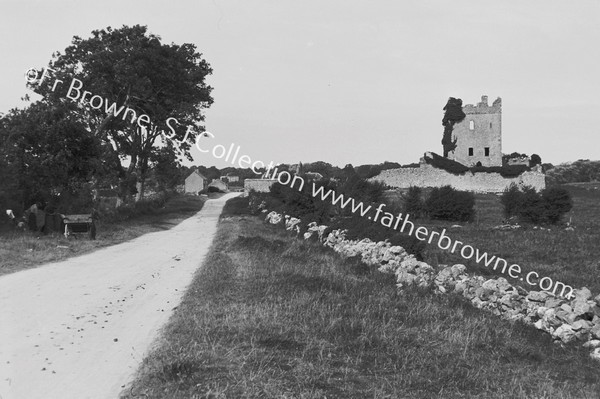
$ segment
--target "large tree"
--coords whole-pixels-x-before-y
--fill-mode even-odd
[[[145,26],[137,25],[118,29],[107,28],[93,31],[91,38],[85,39],[75,36],[63,53],[55,52],[49,66],[51,70],[45,78],[31,84],[32,88],[42,95],[49,104],[60,104],[71,103],[73,110],[89,131],[106,143],[125,162],[126,166],[118,165],[125,188],[128,182],[133,182],[137,188],[129,191],[137,191],[137,198],[142,199],[150,158],[160,150],[158,137],[165,134],[180,144],[170,148],[191,160],[189,151],[197,135],[203,131],[201,123],[204,119],[203,110],[212,104],[211,87],[206,84],[205,77],[213,72],[209,65],[196,50],[193,44],[163,44],[159,36],[148,33]],[[135,118],[127,108],[136,112]],[[125,112],[118,112],[122,105]],[[84,100],[85,91],[89,92]]]
[[[0,120],[0,163],[4,165],[0,169],[0,179],[2,187],[11,194],[6,196],[6,202],[12,201],[12,206],[26,207],[35,201],[56,199],[63,195],[70,196],[80,193],[82,186],[97,176],[106,175],[103,165],[109,165],[109,158],[102,157],[102,147],[98,139],[86,130],[84,126],[71,115],[68,110],[60,106],[52,106],[42,102],[37,102],[24,109],[13,109]]]

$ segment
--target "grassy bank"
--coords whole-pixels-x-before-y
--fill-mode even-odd
[[[374,272],[355,260],[341,260],[337,254],[317,244],[295,239],[253,217],[238,214],[243,205],[241,198],[229,202],[211,250],[156,347],[143,362],[138,376],[124,397],[175,398],[536,398],[593,398],[600,388],[600,366],[589,359],[587,350],[576,347],[561,348],[553,344],[547,335],[521,324],[513,325],[474,308],[458,297],[433,295],[417,291],[398,292],[391,276]]]
[[[11,231],[0,234],[0,275],[6,274],[38,266],[45,263],[57,261],[89,252],[99,248],[117,244],[140,236],[147,233],[171,228],[200,210],[205,201],[202,197],[187,196],[179,196],[171,199],[161,208],[146,207],[141,211],[136,213],[126,220],[108,222],[102,219],[97,222],[98,230],[96,240],[90,240],[85,233],[78,237],[73,235],[67,239],[63,235],[56,233],[38,236],[32,232]],[[127,215],[120,215],[121,219]]]

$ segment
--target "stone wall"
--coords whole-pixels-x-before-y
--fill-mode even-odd
[[[301,236],[305,239],[314,239],[346,257],[360,256],[365,264],[375,267],[381,272],[395,275],[396,284],[399,289],[409,286],[429,287],[439,294],[452,294],[462,296],[474,306],[511,321],[521,321],[550,334],[556,343],[567,343],[577,341],[591,350],[591,357],[600,361],[600,295],[594,297],[588,288],[574,289],[574,296],[567,299],[544,291],[528,291],[521,287],[511,285],[504,277],[490,278],[468,274],[463,264],[441,265],[435,268],[424,262],[418,260],[399,246],[393,246],[387,241],[374,242],[367,238],[360,240],[349,240],[345,238],[346,230],[334,230],[325,236],[326,226],[319,226],[314,222],[304,225],[300,219],[274,212],[269,212],[263,208],[267,223],[283,227],[298,236],[305,231]]]
[[[475,173],[468,171],[461,175],[455,175],[444,170],[436,168],[428,164],[421,163],[419,167],[415,168],[403,168],[383,170],[380,174],[370,179],[372,181],[381,181],[391,187],[400,188],[407,188],[411,186],[426,187],[440,187],[446,185],[450,185],[454,188],[460,190],[478,192],[488,192],[497,193],[501,192],[512,183],[519,185],[527,185],[532,186],[538,190],[545,188],[545,177],[544,173],[537,171],[533,171],[525,172],[517,177],[509,178],[504,177],[497,173],[491,173],[481,172]]]
[[[245,179],[244,184],[244,193],[248,193],[253,190],[257,192],[269,192],[271,187],[278,180],[274,179]]]

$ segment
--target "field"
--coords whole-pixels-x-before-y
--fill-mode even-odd
[[[148,209],[138,215],[131,217],[124,221],[116,222],[106,222],[101,219],[98,223],[98,232],[96,240],[91,240],[84,234],[79,237],[75,236],[67,238],[57,233],[38,236],[32,232],[13,231],[15,230],[0,232],[0,275],[6,274],[38,266],[45,263],[58,261],[92,251],[98,248],[117,244],[137,237],[150,232],[169,229],[200,210],[205,200],[200,197],[188,196],[179,196],[168,201],[162,209]]]
[[[479,249],[504,258],[511,264],[516,263],[522,267],[524,274],[529,271],[536,271],[541,276],[547,276],[556,281],[561,281],[576,288],[587,287],[596,295],[600,293],[600,191],[598,183],[582,183],[563,186],[571,193],[574,203],[573,209],[564,217],[564,221],[571,221],[575,231],[566,231],[564,226],[548,226],[543,230],[527,226],[511,231],[492,230],[492,227],[502,224],[503,216],[499,196],[492,194],[476,194],[476,218],[473,223],[459,224],[463,227],[451,228],[457,223],[452,223],[420,219],[415,223],[440,231],[445,228],[451,238],[460,240]],[[439,249],[436,245],[428,244],[425,251],[425,261],[432,265],[461,263],[467,265],[468,269],[482,275],[499,276],[499,273],[476,264],[475,261],[465,261],[459,254]],[[390,202],[399,201],[399,193],[389,193],[387,197]],[[531,286],[507,277],[512,284],[521,285],[530,291]]]
[[[244,213],[243,200],[233,200],[226,206],[213,247],[155,348],[143,362],[137,378],[123,397],[174,398],[548,398],[597,398],[600,392],[600,365],[589,358],[589,351],[577,345],[563,347],[553,344],[547,334],[519,323],[511,324],[474,308],[459,297],[449,295],[439,296],[416,290],[398,291],[391,276],[375,272],[353,259],[344,260],[327,248],[297,239]],[[564,231],[550,233],[526,230],[506,237],[510,244],[499,242],[491,249],[512,257],[512,249],[558,239]],[[475,241],[495,220],[491,210],[497,209],[496,197],[478,197],[478,205],[488,207],[478,224],[457,230],[476,245],[492,245],[488,240]],[[581,215],[575,232],[584,242],[591,242],[593,222]],[[595,198],[580,194],[576,200],[587,207],[588,217],[598,217]],[[521,257],[523,264],[535,258],[534,248]],[[565,275],[592,282],[594,287],[597,282],[577,277],[573,266]],[[580,255],[574,250],[569,253],[581,260],[588,254]]]

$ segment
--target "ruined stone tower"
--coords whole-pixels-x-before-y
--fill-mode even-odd
[[[466,116],[462,121],[454,125],[451,138],[456,140],[456,148],[448,153],[448,157],[467,166],[502,166],[501,129],[501,98],[498,97],[490,107],[488,104],[488,97],[483,95],[480,102],[476,105],[466,105],[462,108]]]

